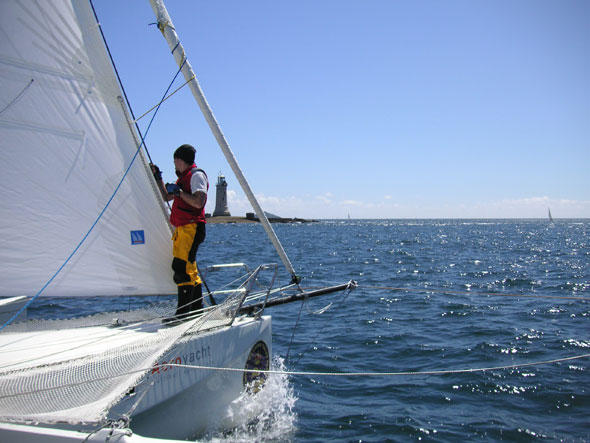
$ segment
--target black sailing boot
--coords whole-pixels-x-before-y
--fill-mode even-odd
[[[179,321],[186,317],[189,313],[190,306],[189,304],[191,300],[191,294],[194,288],[192,285],[185,285],[181,286],[178,286],[178,295],[177,308],[174,316],[165,318],[162,321],[166,323],[177,321]]]
[[[199,311],[203,309],[203,301],[202,288],[202,284],[198,284],[193,287],[191,292],[190,299],[189,313],[193,313]]]

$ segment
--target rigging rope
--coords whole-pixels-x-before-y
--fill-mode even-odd
[[[290,351],[294,340],[295,333],[299,323],[303,309],[304,306],[307,299],[308,298],[304,298],[301,303],[301,306],[299,311],[298,316],[294,325],[289,345],[287,349],[286,358],[286,362],[289,362]]]
[[[72,387],[79,386],[97,381],[128,376],[137,373],[151,371],[155,369],[159,369],[175,367],[194,370],[204,370],[230,372],[253,373],[298,376],[352,377],[364,376],[365,377],[385,377],[408,376],[439,375],[443,375],[484,372],[496,370],[502,370],[544,365],[576,360],[590,357],[590,353],[573,356],[532,362],[490,367],[457,369],[417,371],[368,372],[339,372],[305,371],[292,371],[248,369],[191,365],[172,363],[167,363],[123,373],[110,377],[99,377],[79,382],[62,385],[55,387],[43,388],[32,391],[21,392],[5,395],[0,395],[0,399],[19,397],[41,392],[45,392],[66,387]]]
[[[166,101],[178,92],[183,88],[191,81],[195,78],[194,74],[192,78],[188,80],[167,96],[166,96],[158,103],[148,110],[143,114],[135,119],[134,122],[138,122],[140,120],[156,108],[160,108],[159,107],[162,103]]]
[[[175,366],[190,369],[213,370],[233,372],[247,372],[271,374],[299,376],[319,376],[348,377],[365,376],[369,377],[392,376],[438,375],[442,375],[466,373],[487,372],[485,371],[512,369],[522,367],[536,366],[580,359],[590,357],[590,354],[585,354],[555,359],[525,363],[491,367],[443,370],[417,371],[379,372],[330,372],[308,371],[292,371],[244,369],[232,368],[223,368],[192,365],[174,364],[171,363],[163,366]]]
[[[317,339],[327,326],[328,324],[326,321],[323,326],[319,329],[311,340],[307,348],[302,352],[300,354],[298,358],[291,366],[296,367],[301,360],[313,345],[316,343]],[[346,300],[352,291],[352,288],[349,288],[342,297],[339,297],[339,302],[337,306],[341,306]],[[293,342],[294,333],[299,321],[299,317],[298,316],[297,322],[295,325],[293,333],[289,347],[290,348]],[[300,317],[301,312],[305,303],[306,299],[302,301],[301,309],[299,313]],[[320,314],[324,313],[328,309],[325,307],[320,310]],[[287,352],[286,362],[289,363],[289,352]]]
[[[590,297],[582,296],[568,296],[548,295],[522,294],[485,292],[469,291],[456,291],[439,288],[424,288],[402,287],[376,286],[358,284],[359,289],[360,288],[381,290],[400,291],[431,292],[440,292],[441,294],[460,295],[478,295],[491,296],[514,297],[539,298],[554,299],[577,300],[590,301]],[[319,287],[305,287],[304,290],[319,288]]]
[[[119,74],[107,41],[103,31],[95,9],[91,0],[90,5],[94,14],[95,20],[99,30],[113,69],[117,78],[118,84],[123,94],[126,103],[132,118],[135,119],[134,113],[128,98],[124,87]],[[145,143],[144,136],[141,132],[138,124],[135,121],[135,126],[138,132],[140,138],[150,162],[152,162],[150,154],[146,144]],[[149,130],[149,126],[146,132],[146,136]]]

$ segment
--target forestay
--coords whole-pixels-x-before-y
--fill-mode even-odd
[[[1,172],[0,263],[3,269],[0,296],[35,295],[67,260],[78,244],[90,230],[81,247],[42,294],[53,296],[131,295],[175,293],[168,263],[170,259],[170,232],[166,213],[142,153],[135,157],[139,144],[127,117],[127,109],[91,5],[84,1],[57,0],[49,2],[4,1],[0,2],[0,163]]]

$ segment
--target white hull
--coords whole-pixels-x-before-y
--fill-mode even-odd
[[[262,341],[267,346],[269,358],[271,354],[271,316],[264,316],[259,319],[249,317],[237,318],[233,325],[185,336],[165,354],[155,367],[144,377],[131,394],[127,395],[112,408],[109,414],[110,418],[117,419],[120,415],[129,413],[132,407],[137,403],[131,414],[130,428],[136,439],[140,436],[173,439],[184,439],[215,428],[231,426],[231,415],[228,411],[231,402],[238,398],[244,389],[243,380],[244,373],[239,371],[232,372],[164,366],[166,363],[187,365],[244,369],[253,346]],[[79,437],[86,438],[92,429],[82,429],[82,434],[73,431],[80,431],[80,427],[64,426],[29,426],[0,423],[0,442],[80,441]],[[98,433],[89,441],[105,441]],[[141,439],[120,441],[146,441]]]
[[[202,433],[208,429],[230,426],[227,415],[228,406],[244,391],[243,372],[236,372],[169,367],[152,371],[138,387],[135,394],[122,400],[113,410],[124,412],[148,389],[147,393],[131,417],[131,429],[143,436],[180,439]],[[244,368],[249,354],[256,343],[263,340],[271,356],[271,317],[265,316],[258,320],[247,318],[237,319],[233,326],[185,338],[167,353],[160,363],[168,362],[186,365],[205,366],[224,368]]]
[[[127,429],[120,429],[112,431],[108,429],[101,430],[91,436],[87,433],[69,430],[37,427],[37,426],[20,425],[0,423],[0,441],[8,443],[69,443],[92,442],[140,443],[163,443],[162,439],[147,438],[133,433]]]

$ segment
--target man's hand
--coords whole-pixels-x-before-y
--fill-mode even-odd
[[[152,163],[150,163],[150,166],[154,177],[156,181],[158,181],[162,180],[162,175],[161,171],[158,166]]]
[[[149,165],[151,169],[158,188],[164,201],[171,201],[175,196],[168,194],[165,186],[162,180],[162,175],[161,171],[157,165],[150,163]]]

